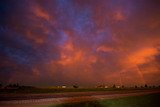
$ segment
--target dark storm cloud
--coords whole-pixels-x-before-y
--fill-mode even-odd
[[[1,62],[2,63],[1,68],[2,77],[4,77],[11,74],[11,76],[7,78],[4,78],[10,80],[15,73],[16,75],[16,72],[21,72],[21,75],[18,75],[23,77],[28,74],[32,75],[32,69],[39,63],[43,65],[43,64],[48,62],[51,60],[57,60],[59,57],[59,50],[56,46],[60,37],[57,36],[57,31],[54,32],[49,34],[46,33],[46,29],[50,29],[54,27],[51,26],[50,28],[50,24],[41,18],[36,18],[31,9],[32,3],[27,2],[23,1],[12,1],[12,0],[7,2],[5,1],[1,3],[1,9],[2,15],[1,19],[0,32],[1,33],[0,38],[0,47],[1,55],[2,57],[6,57],[10,61],[8,63],[3,65],[6,61],[6,59],[2,59]],[[13,63],[15,63],[14,67],[9,65]]]

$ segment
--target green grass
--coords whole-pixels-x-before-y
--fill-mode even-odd
[[[160,94],[149,94],[151,95],[138,96],[130,97],[116,99],[104,100],[98,102],[105,107],[160,107],[160,101],[159,103],[160,99]]]
[[[26,94],[24,93],[29,94],[35,94],[50,93],[57,93],[72,92],[89,92],[93,91],[91,92],[106,91],[124,91],[124,92],[128,90],[130,91],[133,90],[159,90],[160,88],[136,88],[138,89],[134,88],[122,88],[124,89],[118,88],[120,89],[116,88],[29,88],[23,87],[25,88],[11,89],[0,89],[0,94],[11,94],[9,93],[15,94],[19,93]]]
[[[139,96],[129,97],[114,99],[105,100],[93,101],[87,102],[73,103],[63,104],[55,106],[50,106],[53,107],[160,107],[160,94],[149,94],[151,95],[147,95]]]

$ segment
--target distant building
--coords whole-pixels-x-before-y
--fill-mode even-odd
[[[66,88],[65,84],[64,86],[63,84],[62,88]]]
[[[116,88],[122,88],[120,86],[116,86]]]
[[[104,86],[104,88],[108,88],[108,86]]]
[[[101,85],[97,86],[97,88],[108,88],[108,86],[106,85]]]

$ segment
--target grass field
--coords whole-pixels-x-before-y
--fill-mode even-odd
[[[136,88],[138,89],[134,88],[122,88],[124,89],[118,88],[120,89],[116,88],[22,88],[18,89],[0,89],[0,94],[7,94],[12,93],[12,94],[16,93],[15,94],[19,93],[28,94],[28,93],[32,94],[36,94],[49,93],[57,93],[72,92],[83,92],[98,91],[119,91],[134,90],[152,90],[153,88]],[[155,88],[153,89],[155,90],[159,90],[160,88]]]
[[[54,106],[49,106],[52,107],[160,107],[160,93],[158,94],[153,94],[140,96],[128,97],[115,99],[103,100],[95,101],[85,102],[77,103],[65,104]]]
[[[7,93],[5,94],[12,93],[16,93],[14,94],[19,93],[34,93],[32,94],[36,93],[34,94],[38,93],[36,94],[43,93],[56,93],[71,92],[81,92],[96,91],[112,91],[116,90],[114,91],[121,90],[129,90],[127,89],[121,89],[111,88],[107,89],[103,88],[76,88],[78,89],[72,88],[65,88],[67,89],[59,88],[39,88],[27,89],[23,88],[25,89],[0,89],[0,94],[4,94]]]

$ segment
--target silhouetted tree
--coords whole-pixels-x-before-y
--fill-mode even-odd
[[[125,88],[123,84],[122,87],[123,88]]]
[[[112,88],[116,88],[116,87],[115,83],[112,87]]]
[[[145,84],[145,88],[148,88],[148,86],[149,85]]]
[[[10,87],[13,87],[13,85],[11,84],[7,85]]]
[[[144,88],[142,85],[141,88]]]
[[[152,88],[155,88],[155,85],[153,85]]]
[[[0,88],[2,88],[2,84],[0,82]]]
[[[73,85],[73,88],[78,88],[80,86],[76,85]]]
[[[17,87],[16,84],[11,85],[14,87]]]
[[[136,88],[138,88],[136,84],[135,87]]]
[[[21,86],[17,83],[16,86],[17,87]]]

